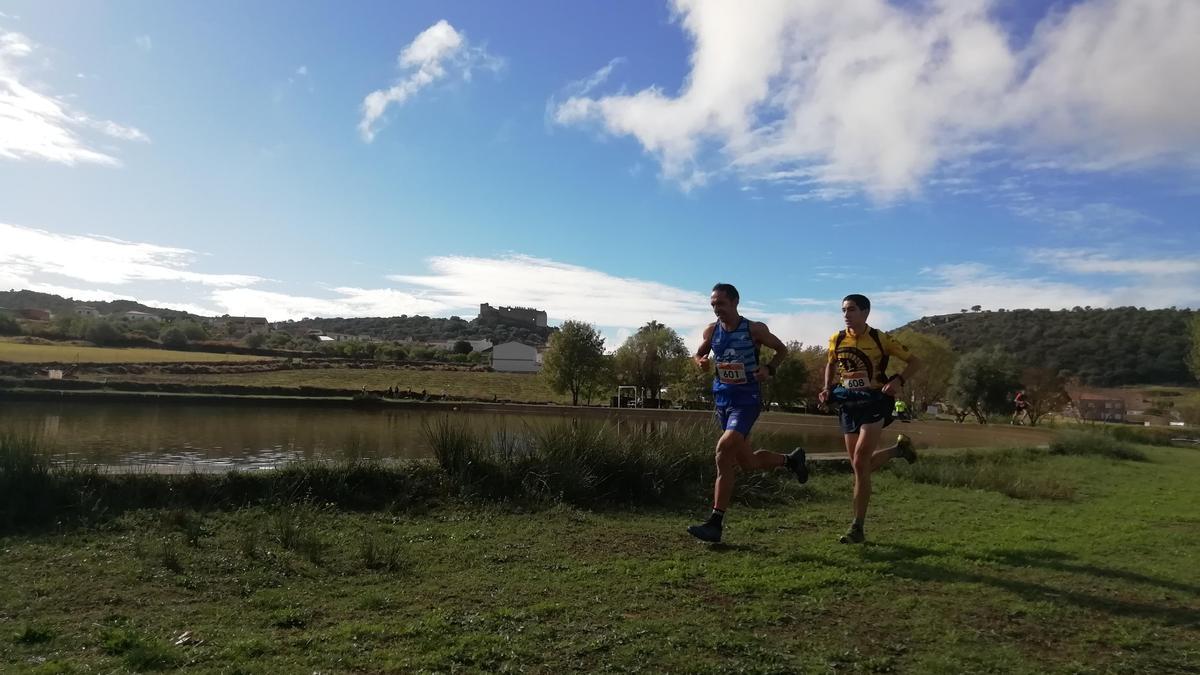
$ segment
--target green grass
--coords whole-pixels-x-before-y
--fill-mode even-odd
[[[317,503],[355,510],[409,507],[442,498],[447,493],[439,467],[427,462],[387,465],[366,461],[335,463],[296,463],[274,471],[206,474],[107,473],[94,468],[51,465],[35,441],[24,437],[0,434],[0,532],[39,530],[51,526],[105,523],[128,511],[149,508],[160,509],[163,526],[192,547],[204,536],[203,525],[195,512],[260,505],[291,505]]]
[[[401,501],[389,508],[363,510],[329,503],[321,489],[292,493],[291,500],[197,511],[180,506],[124,511],[84,527],[65,525],[0,537],[6,583],[0,585],[0,672],[119,672],[178,669],[206,673],[492,671],[506,670],[655,672],[1184,673],[1200,669],[1200,521],[1194,505],[1200,454],[1185,448],[1139,447],[1147,462],[1022,450],[957,457],[928,457],[910,468],[900,463],[877,474],[866,547],[835,544],[849,517],[850,475],[818,472],[806,486],[781,482],[769,503],[739,495],[727,518],[725,545],[707,546],[691,541],[682,528],[703,514],[708,490],[653,506],[589,509],[553,501]],[[1070,488],[1067,499],[1038,491],[1013,498],[993,484],[996,471],[1017,481]]]
[[[463,494],[494,499],[549,503],[562,502],[588,506],[660,504],[699,493],[712,483],[715,475],[712,451],[718,436],[711,424],[683,424],[639,426],[621,431],[615,424],[575,420],[527,429],[524,434],[470,429],[446,418],[428,425],[425,430],[436,457],[452,484]],[[743,494],[765,497],[778,492],[781,473],[748,475],[743,482]]]
[[[1050,451],[1055,454],[1090,456],[1121,460],[1146,461],[1148,457],[1131,443],[1113,435],[1095,431],[1077,431],[1065,430],[1057,433],[1054,440],[1050,445]]]
[[[1076,490],[1071,483],[1061,478],[1025,468],[1042,461],[1044,452],[1036,450],[1019,450],[1013,449],[971,453],[948,456],[928,457],[913,465],[897,464],[893,468],[898,474],[916,482],[935,485],[993,491],[1017,499],[1071,500]]]
[[[379,369],[357,369],[337,368],[293,370],[252,373],[233,373],[185,375],[161,373],[123,376],[128,380],[142,382],[176,382],[200,384],[227,384],[247,386],[304,387],[358,390],[365,386],[368,390],[379,391],[394,386],[416,392],[426,391],[431,395],[446,395],[487,400],[493,399],[537,403],[570,403],[569,396],[557,394],[550,390],[543,379],[533,374],[465,371],[461,370]]]
[[[264,357],[243,355],[177,351],[141,348],[111,348],[69,345],[41,345],[0,342],[0,362],[33,363],[158,363],[262,361]]]

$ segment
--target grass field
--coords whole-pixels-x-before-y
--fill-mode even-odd
[[[130,512],[93,527],[0,538],[6,582],[0,585],[0,670],[50,673],[173,670],[219,673],[482,671],[566,672],[599,670],[660,672],[1183,673],[1200,670],[1200,518],[1194,508],[1200,453],[1191,449],[1138,447],[1144,461],[1110,459],[1077,444],[1056,453],[1014,452],[969,462],[936,459],[879,473],[866,547],[845,547],[834,542],[847,520],[850,476],[820,473],[804,488],[792,483],[771,507],[734,506],[727,519],[726,545],[711,547],[692,542],[682,528],[702,514],[704,501],[663,509],[589,510],[560,505],[538,508],[455,501],[390,511],[345,511],[317,503],[208,512],[155,510]],[[1005,494],[1013,484],[1032,489]]]
[[[158,363],[205,362],[262,361],[263,357],[242,355],[190,352],[140,348],[109,348],[68,345],[32,345],[9,342],[0,342],[0,362],[33,363]]]
[[[532,374],[460,371],[381,369],[362,370],[337,368],[277,371],[257,373],[235,373],[180,375],[176,374],[157,374],[131,375],[124,379],[147,382],[181,382],[203,384],[227,384],[294,387],[303,386],[357,390],[364,386],[371,390],[381,390],[393,386],[418,392],[424,390],[431,394],[471,397],[487,400],[493,397],[516,401],[570,403],[569,396],[559,395],[550,390],[544,380]]]

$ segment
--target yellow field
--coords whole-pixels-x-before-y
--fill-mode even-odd
[[[237,361],[254,361],[267,360],[263,357],[242,355],[190,352],[140,348],[107,348],[70,345],[33,345],[5,342],[0,342],[0,362],[35,363],[70,363],[83,362],[87,363],[202,362]]]
[[[126,376],[127,380],[147,382],[174,382],[200,384],[223,384],[294,387],[303,386],[356,390],[362,387],[375,391],[393,386],[418,392],[423,390],[435,395],[447,394],[453,396],[477,397],[485,400],[493,397],[515,401],[564,403],[570,401],[569,395],[560,395],[551,391],[543,378],[530,374],[491,372],[402,370],[384,369],[338,369],[311,369],[248,373],[190,374],[150,373]]]

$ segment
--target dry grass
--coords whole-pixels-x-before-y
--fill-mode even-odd
[[[552,392],[543,379],[533,374],[409,369],[361,369],[331,368],[275,371],[269,372],[201,374],[188,375],[160,373],[125,376],[124,379],[143,382],[178,382],[194,384],[225,384],[251,386],[314,387],[333,389],[357,389],[364,387],[372,391],[379,391],[393,386],[418,392],[426,391],[431,395],[449,395],[487,400],[494,397],[500,400],[563,403],[569,402],[569,397]]]
[[[264,357],[215,353],[188,352],[141,348],[109,348],[72,345],[40,345],[0,342],[0,362],[33,363],[151,363],[261,361]]]

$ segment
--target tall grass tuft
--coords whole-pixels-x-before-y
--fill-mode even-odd
[[[1010,450],[947,456],[925,457],[917,465],[897,464],[891,468],[895,473],[916,482],[947,487],[976,489],[997,492],[1013,498],[1027,499],[1068,500],[1074,497],[1074,486],[1057,479],[1031,473],[1028,466],[1038,461],[1039,457],[1036,451]]]
[[[1056,434],[1050,446],[1051,453],[1063,455],[1096,456],[1119,460],[1148,461],[1148,457],[1141,451],[1132,446],[1129,442],[1120,440],[1108,434],[1092,431],[1061,431]]]
[[[692,498],[710,489],[715,473],[712,451],[717,436],[708,425],[683,425],[654,422],[622,423],[568,420],[516,434],[506,431],[475,431],[445,418],[426,425],[425,432],[439,463],[451,483],[466,494],[486,498],[541,502],[564,502],[582,505],[657,504],[680,498]],[[739,481],[739,498],[767,499],[780,492],[781,479],[765,474],[749,474]]]
[[[1117,440],[1130,443],[1159,446],[1173,446],[1175,438],[1200,439],[1200,434],[1195,429],[1177,428],[1165,428],[1106,425],[1103,430]]]
[[[401,543],[393,541],[382,544],[378,542],[374,534],[368,534],[362,543],[360,550],[360,557],[364,566],[368,569],[396,573],[411,572],[412,562],[407,555],[406,550]]]
[[[352,510],[365,510],[429,504],[445,494],[444,476],[438,466],[426,461],[391,465],[356,460],[338,463],[298,463],[270,471],[172,475],[149,473],[106,473],[95,468],[54,464],[34,436],[0,435],[0,533],[49,526],[82,524],[104,520],[130,510],[156,508],[177,510],[164,517],[165,527],[182,533],[191,545],[197,545],[202,535],[201,521],[182,511],[319,503]]]

